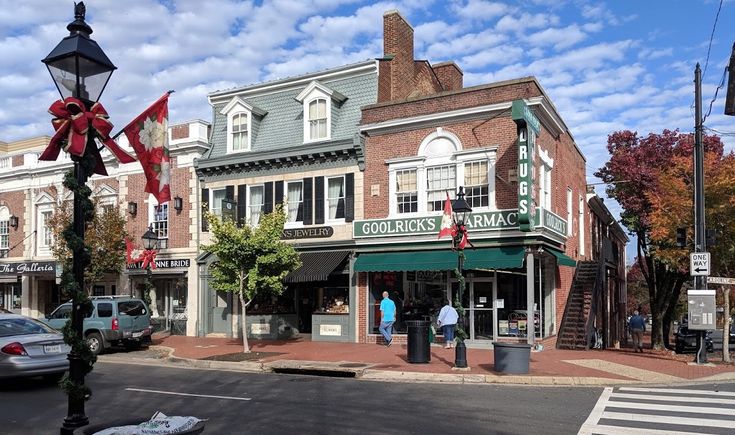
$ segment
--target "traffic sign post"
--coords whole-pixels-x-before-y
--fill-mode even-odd
[[[688,306],[688,328],[691,330],[710,330],[715,329],[716,313],[715,294],[715,290],[690,290],[687,292]]]
[[[710,252],[698,252],[696,253],[690,253],[690,276],[708,276],[710,272]]]

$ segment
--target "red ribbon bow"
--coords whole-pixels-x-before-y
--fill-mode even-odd
[[[52,121],[55,132],[47,147],[41,155],[38,160],[51,161],[56,160],[62,148],[70,154],[81,157],[85,154],[91,127],[102,142],[121,163],[130,163],[135,161],[134,157],[124,151],[109,135],[114,125],[108,121],[109,116],[103,106],[97,102],[86,112],[84,102],[76,98],[68,97],[63,100],[57,100],[49,107],[49,112],[55,117]],[[97,163],[94,172],[101,175],[108,175],[98,150],[95,148],[93,152]]]
[[[151,269],[155,269],[156,268],[155,259],[156,255],[156,251],[154,250],[144,250],[140,258],[142,258],[142,266],[141,264],[142,269],[146,269],[150,264]]]

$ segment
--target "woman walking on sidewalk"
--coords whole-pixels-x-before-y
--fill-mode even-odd
[[[443,308],[440,311],[437,321],[438,326],[442,328],[445,344],[445,348],[451,348],[454,337],[454,333],[458,318],[458,313],[448,300]]]

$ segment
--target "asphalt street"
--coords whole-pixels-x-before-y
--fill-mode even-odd
[[[298,375],[257,374],[98,362],[87,379],[94,396],[85,406],[91,424],[133,416],[146,420],[157,410],[169,415],[190,415],[207,420],[205,433],[228,434],[256,433],[293,434],[452,434],[456,433],[511,434],[575,434],[586,420],[604,388],[389,383],[340,378],[328,378]],[[20,382],[4,382],[0,387],[0,434],[34,434],[57,433],[67,409],[66,398],[57,386],[27,380]]]

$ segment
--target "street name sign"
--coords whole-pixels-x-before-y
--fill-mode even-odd
[[[690,276],[705,276],[709,275],[710,271],[710,252],[702,252],[698,253],[690,253]]]
[[[707,283],[709,284],[730,285],[735,285],[735,278],[719,277],[708,277],[707,279]]]

